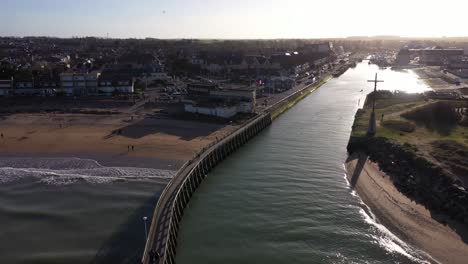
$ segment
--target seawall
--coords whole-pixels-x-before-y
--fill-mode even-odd
[[[174,177],[173,177],[164,190],[159,199],[154,212],[142,260],[143,264],[154,263],[175,263],[177,236],[179,229],[179,224],[183,216],[185,208],[194,192],[206,177],[208,172],[227,157],[271,124],[273,120],[332,78],[331,76],[327,76],[323,80],[297,91],[264,110],[264,112],[246,122],[234,132],[226,137],[214,143],[205,149],[198,156],[184,164]]]

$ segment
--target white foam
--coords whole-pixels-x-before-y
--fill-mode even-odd
[[[101,165],[95,160],[71,158],[3,158],[0,161],[0,183],[5,183],[19,180],[25,178],[33,178],[42,183],[54,185],[66,185],[78,182],[86,182],[95,184],[106,183],[117,181],[140,180],[162,180],[166,181],[174,176],[175,172],[170,170],[163,170],[147,168],[123,167],[106,167]]]
[[[391,232],[384,226],[380,223],[376,222],[375,217],[369,209],[370,216],[362,207],[359,211],[363,217],[365,222],[371,225],[375,228],[376,234],[370,235],[379,245],[387,251],[391,253],[397,253],[402,255],[415,262],[423,264],[430,264],[431,262],[425,260],[424,257],[429,257],[425,253],[413,248],[404,242]]]
[[[429,255],[423,251],[414,248],[407,244],[399,238],[389,230],[383,225],[377,222],[377,219],[370,208],[366,205],[351,186],[349,181],[348,176],[345,165],[343,163],[344,174],[344,178],[347,185],[351,191],[351,195],[357,198],[362,207],[359,208],[359,212],[363,217],[364,221],[374,227],[377,234],[370,235],[380,246],[390,253],[397,253],[404,256],[413,261],[421,264],[440,263],[435,260]],[[430,262],[424,259],[430,259]]]

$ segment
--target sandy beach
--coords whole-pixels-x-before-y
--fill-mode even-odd
[[[401,238],[417,248],[427,253],[433,258],[432,262],[437,263],[463,264],[468,262],[468,245],[467,241],[468,235],[467,229],[458,225],[457,232],[435,220],[429,211],[423,206],[412,201],[407,197],[399,192],[393,184],[388,176],[381,172],[376,164],[372,163],[365,157],[352,156],[347,160],[346,167],[350,184],[357,192],[364,202],[369,206],[380,222]],[[450,226],[457,226],[455,223]]]
[[[0,156],[23,156],[70,157],[89,158],[97,160],[105,165],[146,167],[175,170],[205,146],[234,129],[234,126],[225,126],[217,124],[169,119],[148,118],[144,115],[118,114],[114,115],[72,114],[62,113],[34,113],[32,114],[15,114],[0,117],[0,132],[3,136],[0,140]]]

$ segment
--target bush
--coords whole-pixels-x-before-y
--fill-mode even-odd
[[[442,134],[448,135],[452,129],[456,126],[461,119],[461,114],[456,111],[456,105],[449,102],[438,102],[420,107],[408,112],[401,115],[403,117],[416,122],[417,124],[421,124],[425,126],[430,129],[435,130]]]
[[[430,126],[435,123],[440,124],[457,124],[461,117],[460,114],[456,112],[455,106],[448,102],[437,102],[432,104],[421,107],[409,112],[402,114],[402,116],[406,118],[414,121],[420,123]]]

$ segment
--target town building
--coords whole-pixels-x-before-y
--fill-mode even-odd
[[[438,66],[447,65],[451,61],[457,60],[461,60],[464,55],[464,50],[455,48],[448,48],[432,47],[434,48],[420,49],[410,49],[411,57],[419,57],[419,63],[421,64],[433,66]]]
[[[187,86],[187,96],[183,100],[185,112],[214,116],[222,118],[230,118],[240,113],[252,113],[255,111],[256,99],[256,88],[237,86],[221,87],[217,84],[213,83],[192,83]]]
[[[133,77],[129,74],[125,74],[117,73],[110,71],[103,71],[100,75],[97,90],[98,94],[107,94],[107,95],[115,93],[134,93],[134,82]]]
[[[25,96],[34,95],[39,95],[41,94],[40,90],[35,88],[34,82],[34,78],[31,72],[22,71],[17,73],[14,77],[14,87],[15,88],[10,91],[10,95],[21,95]]]
[[[320,43],[308,44],[303,47],[302,50],[305,53],[325,53],[327,54],[332,52],[333,48],[333,44],[330,42],[323,42],[325,43]]]
[[[409,64],[411,60],[411,54],[409,50],[405,48],[400,50],[396,57],[395,64],[397,66],[405,66],[409,65]]]
[[[9,94],[13,87],[13,78],[9,79],[11,80],[0,80],[0,96],[5,96],[9,95]]]
[[[84,95],[96,93],[98,89],[98,80],[100,73],[96,71],[88,73],[64,73],[60,74],[60,87],[55,91],[59,94],[63,94],[68,96],[75,95]]]
[[[272,77],[266,81],[265,90],[270,93],[274,93],[283,92],[287,90],[291,89],[296,85],[296,81],[295,78],[288,77],[282,76],[276,76]]]

